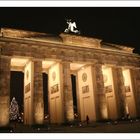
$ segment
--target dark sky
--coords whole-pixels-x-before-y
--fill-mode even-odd
[[[140,34],[140,8],[133,8],[135,7],[127,8],[112,7],[110,8],[106,7],[102,8],[98,7],[97,8],[93,7],[88,7],[82,8],[78,7],[74,8],[63,7],[65,8],[60,7],[56,8],[50,7],[49,9],[48,7],[40,8],[17,8],[11,7],[13,8],[0,8],[0,26],[3,27],[10,27],[30,30],[43,32],[57,34],[64,31],[64,30],[67,26],[65,18],[71,18],[75,20],[77,24],[77,26],[81,31],[82,35],[91,36],[102,39],[105,42],[127,45],[136,48],[136,52],[140,52],[139,45],[140,47],[140,40],[139,42]]]

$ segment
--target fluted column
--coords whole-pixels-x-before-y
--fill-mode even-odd
[[[134,103],[136,107],[136,116],[139,117],[140,115],[140,68],[134,68],[132,69],[131,70],[131,78],[132,82],[133,92]]]
[[[10,63],[11,59],[7,57],[1,56],[0,57],[0,126],[4,126],[8,125],[9,121],[9,110],[10,94]]]
[[[98,102],[97,107],[97,111],[98,109],[97,114],[97,118],[98,120],[102,119],[106,119],[107,117],[107,108],[106,99],[104,91],[104,83],[103,79],[102,66],[101,64],[96,64],[95,67],[96,78],[97,90],[96,95],[97,93],[97,104]]]
[[[117,67],[115,68],[116,70],[116,79],[117,77],[116,81],[116,85],[115,85],[117,89],[117,91],[118,91],[116,95],[117,101],[118,114],[118,118],[119,116],[120,118],[124,116],[125,116],[126,112],[125,111],[125,103],[126,105],[125,100],[125,91],[124,80],[123,76],[122,69],[121,67]]]
[[[44,108],[43,93],[43,84],[42,69],[42,61],[36,60],[34,60],[34,103],[33,101],[34,107],[34,121],[35,121],[34,123],[38,124],[42,124],[44,120]]]
[[[74,119],[74,115],[73,102],[72,89],[71,78],[70,67],[70,63],[68,62],[62,62],[63,68],[63,91],[64,99],[63,97],[64,101],[64,117],[67,122],[73,121]]]

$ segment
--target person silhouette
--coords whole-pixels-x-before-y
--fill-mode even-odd
[[[87,126],[89,123],[89,116],[87,114],[86,119]]]

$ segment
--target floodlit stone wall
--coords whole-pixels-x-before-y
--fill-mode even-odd
[[[86,120],[87,115],[88,116],[90,120],[91,121],[95,121],[96,119],[96,114],[95,99],[96,101],[95,96],[96,98],[95,94],[98,94],[94,92],[93,83],[94,85],[93,79],[94,81],[93,77],[94,79],[93,75],[93,71],[92,66],[88,66],[82,69],[78,70],[77,74],[78,80],[77,78],[78,82],[78,89],[79,99],[80,109],[81,119],[82,121]]]
[[[49,68],[49,74],[48,72],[49,80],[49,104],[50,116],[51,120],[50,118],[51,123],[60,123],[64,122],[63,107],[64,109],[63,102],[63,96],[62,81],[61,76],[62,78],[62,67],[60,63],[57,63],[55,64]]]
[[[73,113],[73,103],[71,82],[70,75],[71,74],[70,63],[76,62],[77,63],[83,63],[91,66],[88,67],[84,70],[79,70],[77,77],[78,81],[79,94],[84,96],[89,94],[89,101],[85,101],[86,106],[91,106],[94,108],[89,107],[86,111],[90,113],[84,113],[81,103],[85,103],[82,100],[82,96],[77,97],[80,101],[79,112],[80,112],[81,120],[85,120],[85,114],[89,114],[91,120],[114,119],[118,119],[126,114],[126,108],[125,110],[126,102],[126,95],[125,90],[129,90],[129,88],[125,89],[125,85],[127,86],[123,78],[123,68],[127,68],[130,69],[130,73],[132,89],[133,100],[129,102],[131,106],[131,110],[135,109],[133,117],[139,116],[140,114],[139,108],[140,100],[139,91],[140,93],[140,55],[132,53],[133,49],[125,46],[125,47],[113,45],[113,44],[107,48],[102,44],[100,39],[91,38],[75,35],[60,34],[61,41],[55,41],[55,36],[51,42],[44,41],[46,40],[35,39],[34,36],[38,37],[42,35],[45,36],[45,34],[32,33],[28,33],[23,31],[13,31],[8,29],[4,31],[0,38],[0,125],[3,126],[7,125],[9,122],[9,118],[10,76],[10,71],[11,67],[10,64],[11,58],[15,58],[18,57],[23,58],[27,58],[32,61],[30,65],[31,67],[26,66],[24,74],[29,76],[30,82],[25,81],[26,88],[24,89],[26,93],[25,96],[29,94],[33,93],[32,99],[28,102],[30,105],[31,114],[27,114],[32,117],[28,117],[27,124],[35,123],[39,124],[43,124],[44,110],[42,82],[42,60],[54,60],[58,63],[49,68],[49,105],[51,121],[53,123],[61,123],[67,121],[73,121],[74,118]],[[102,70],[102,65],[109,65],[112,67],[112,71],[108,72],[108,78],[112,74],[112,79],[111,83],[107,84],[103,81],[105,80],[104,73]],[[109,94],[106,91],[110,92],[111,88],[104,88],[110,84],[112,85],[113,98],[108,101]],[[85,72],[88,78],[86,82],[82,82],[81,75]],[[11,37],[15,32],[16,32],[15,36]],[[27,75],[27,70],[29,67],[29,72]],[[25,117],[26,115],[26,107],[25,105]],[[31,83],[31,85],[27,84]],[[46,38],[47,41],[47,35]]]

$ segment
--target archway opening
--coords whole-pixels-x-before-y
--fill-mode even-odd
[[[76,86],[77,88],[76,83],[76,76],[75,75],[71,74],[72,88],[73,100],[74,112],[75,116],[78,112],[77,105],[77,99]]]
[[[47,122],[49,118],[49,112],[48,108],[49,110],[48,105],[48,74],[46,73],[44,73],[42,74],[43,78],[43,92],[44,106],[44,120],[47,124]]]
[[[24,77],[24,73],[19,71],[11,71],[10,76],[11,76],[10,81],[10,120],[11,122],[14,121],[21,123],[23,123],[23,116],[24,108],[23,97]],[[17,119],[13,117],[15,116],[13,115],[16,115],[16,113],[20,113],[18,114],[17,115]],[[15,99],[17,103],[16,105],[15,101],[12,99],[15,98]],[[16,110],[17,108],[18,106],[18,110]]]

